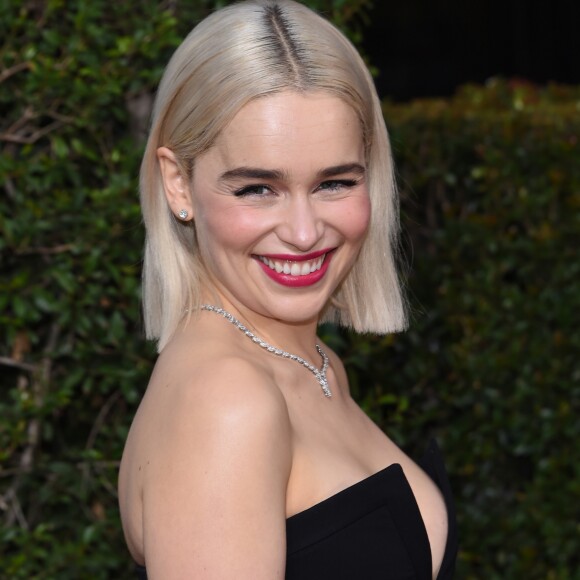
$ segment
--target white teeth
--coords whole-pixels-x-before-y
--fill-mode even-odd
[[[259,257],[260,261],[267,265],[270,269],[274,270],[278,273],[283,273],[287,275],[298,276],[305,276],[321,269],[325,256],[324,255],[317,259],[303,262],[291,261],[283,261],[285,262],[270,259],[263,256]]]

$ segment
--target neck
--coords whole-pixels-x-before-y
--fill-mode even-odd
[[[318,316],[304,320],[293,320],[289,321],[283,320],[268,312],[267,309],[255,310],[234,299],[229,299],[222,295],[206,296],[202,303],[222,308],[236,318],[249,329],[263,340],[274,346],[279,347],[310,360],[318,361],[319,357],[315,347],[317,340],[316,333],[318,321]]]
[[[239,320],[229,312],[222,308],[211,305],[205,304],[200,307],[203,310],[212,312],[223,317],[232,324],[255,344],[276,356],[295,361],[308,369],[314,375],[322,390],[325,396],[330,398],[333,395],[330,389],[326,372],[329,365],[329,358],[319,345],[316,345],[316,349],[323,360],[320,368],[316,367],[303,357],[272,345],[258,336]]]

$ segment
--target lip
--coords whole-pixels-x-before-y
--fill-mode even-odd
[[[261,256],[274,260],[283,260],[297,262],[312,260],[324,255],[325,257],[320,269],[306,275],[302,275],[294,276],[290,274],[279,273],[272,269],[261,261],[255,256],[257,262],[268,277],[279,284],[284,286],[297,288],[314,285],[323,278],[329,266],[330,262],[336,248],[301,255],[265,254]]]
[[[293,254],[261,254],[261,256],[274,260],[278,260],[293,261],[298,262],[312,260],[317,258],[325,254],[328,254],[336,248],[327,248],[322,250],[313,252],[306,254],[295,255]]]

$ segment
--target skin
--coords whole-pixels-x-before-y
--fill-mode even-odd
[[[178,330],[161,354],[130,431],[120,471],[119,494],[125,535],[135,561],[146,564],[150,579],[204,578],[272,579],[285,577],[285,519],[396,462],[402,465],[417,500],[431,542],[434,578],[440,566],[447,536],[447,517],[442,497],[430,478],[372,423],[350,397],[346,374],[340,360],[325,346],[331,362],[327,374],[333,398],[325,398],[311,373],[296,363],[268,354],[242,335],[238,329],[214,313],[204,312]],[[172,151],[160,147],[158,155],[169,205],[175,214],[185,208],[195,224],[209,283],[204,300],[213,303],[217,294],[222,305],[263,339],[320,366],[315,328],[321,310],[355,261],[366,234],[370,213],[361,130],[355,113],[341,99],[321,93],[303,95],[287,92],[254,101],[242,109],[219,137],[213,148],[196,160],[192,182],[182,177]],[[328,249],[333,253],[324,276],[316,283],[294,289],[268,277],[258,257],[284,254],[297,256]],[[268,170],[268,177],[250,177],[239,168]]]

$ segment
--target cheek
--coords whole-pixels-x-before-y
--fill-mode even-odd
[[[344,207],[341,217],[342,224],[341,229],[344,236],[350,241],[354,243],[362,243],[369,227],[371,212],[370,198],[366,195],[357,198],[348,200],[347,207]]]
[[[238,208],[222,208],[204,214],[201,221],[202,224],[198,231],[198,239],[200,243],[202,257],[211,256],[215,259],[221,251],[243,250],[250,248],[260,234],[262,228],[261,221],[255,212],[249,211],[245,207],[242,211]]]

